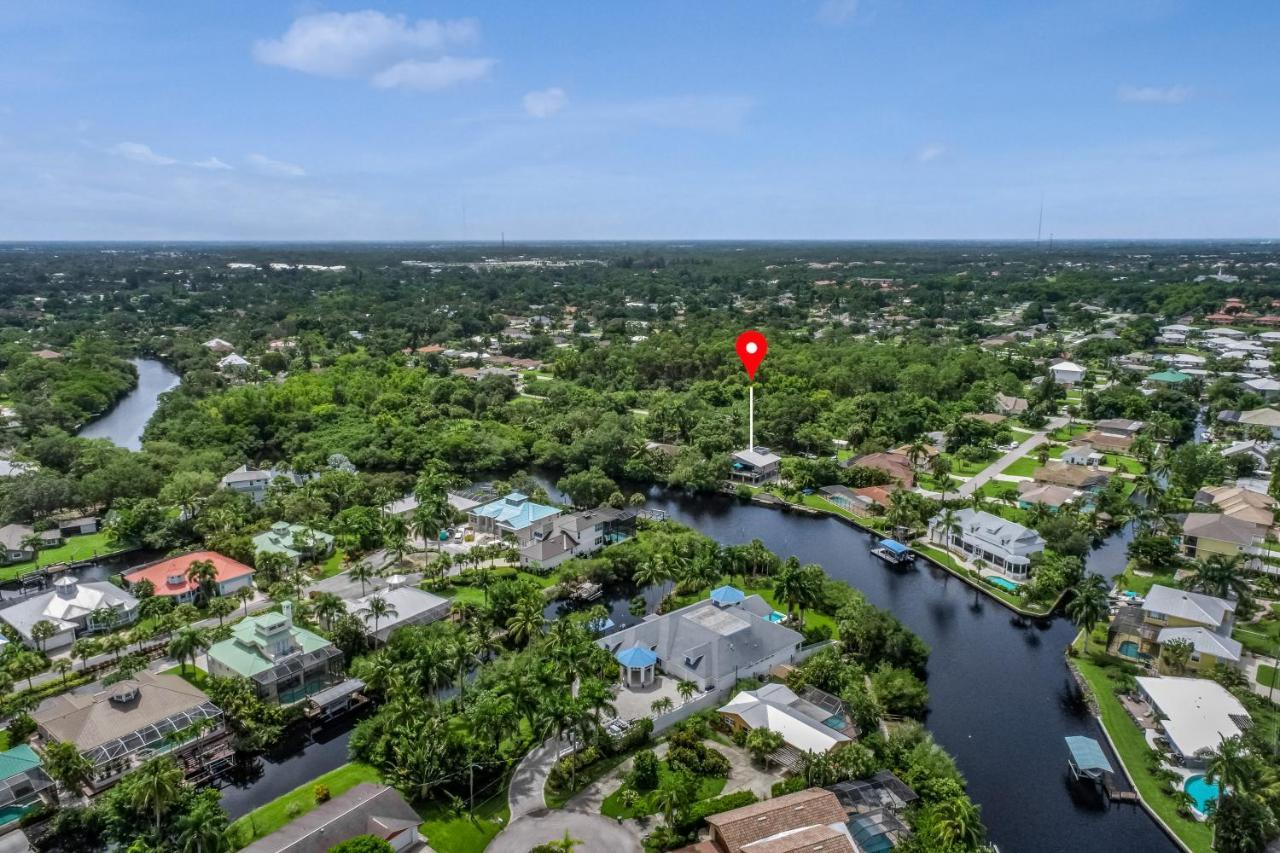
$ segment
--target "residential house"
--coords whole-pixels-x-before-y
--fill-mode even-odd
[[[693,681],[702,691],[731,686],[742,678],[761,676],[777,665],[800,660],[804,635],[781,624],[782,617],[758,595],[747,596],[732,587],[724,587],[713,592],[712,597],[665,614],[650,616],[640,623],[599,639],[596,643],[614,655],[619,664],[623,687],[646,687],[655,681],[658,669],[674,679]]]
[[[1219,662],[1236,667],[1240,664],[1242,645],[1231,637],[1235,608],[1234,602],[1194,592],[1157,585],[1152,587],[1142,604],[1120,607],[1108,630],[1108,649],[1111,654],[1139,662],[1153,661],[1161,671],[1169,671],[1172,666],[1161,655],[1163,644],[1176,640],[1186,640],[1192,644],[1193,651],[1187,669],[1204,674],[1210,673]]]
[[[756,446],[756,447],[733,452],[730,469],[730,481],[750,485],[761,485],[773,482],[779,478],[781,457],[771,452],[768,447]]]
[[[1082,366],[1069,361],[1062,361],[1052,365],[1049,369],[1052,380],[1055,384],[1066,387],[1073,387],[1083,382],[1087,370]]]
[[[450,610],[450,600],[405,584],[405,578],[401,575],[393,575],[387,579],[386,587],[373,591],[362,597],[344,602],[347,611],[361,621],[377,642],[385,643],[394,631],[404,626],[428,624],[446,618]],[[370,610],[370,602],[376,598],[380,599],[389,607],[389,613],[385,616],[375,618]]]
[[[334,536],[304,525],[280,521],[273,524],[270,529],[253,537],[252,541],[256,555],[267,553],[279,553],[285,555],[295,566],[304,559],[315,559],[330,553],[334,546]]]
[[[1020,481],[1018,485],[1018,506],[1023,509],[1028,509],[1036,505],[1043,505],[1051,510],[1055,511],[1079,498],[1081,493],[1071,488],[1045,483],[1037,483],[1029,481]]]
[[[1246,707],[1227,690],[1215,681],[1203,678],[1159,677],[1137,677],[1138,691],[1159,718],[1159,725],[1173,752],[1179,756],[1184,766],[1197,769],[1203,768],[1216,752],[1223,740],[1242,735],[1251,725],[1252,721]]]
[[[0,609],[0,620],[14,628],[31,648],[41,647],[50,652],[70,645],[77,636],[130,624],[137,619],[138,601],[134,596],[107,581],[83,582],[70,575],[64,574],[54,581],[52,590],[38,593],[19,600]],[[33,627],[40,622],[50,622],[57,632],[38,645],[33,635]],[[112,614],[109,624],[99,621],[108,610]]]
[[[247,678],[252,681],[258,694],[264,701],[287,704],[299,701],[341,680],[344,655],[330,641],[293,623],[292,603],[286,600],[280,613],[270,612],[245,618],[232,627],[232,637],[212,645],[207,652],[207,671],[214,676]]]
[[[95,793],[115,783],[126,773],[149,758],[162,753],[171,755],[188,773],[197,772],[211,754],[228,753],[222,712],[205,693],[177,675],[159,674],[144,669],[132,678],[117,682],[93,694],[65,693],[50,698],[33,714],[39,737],[36,744],[41,749],[54,742],[72,743],[92,766],[89,787]]]
[[[818,690],[819,700],[826,700],[820,705],[797,694],[783,683],[769,683],[755,690],[740,692],[718,710],[721,720],[735,733],[766,727],[782,736],[786,749],[795,757],[809,752],[825,753],[850,742],[857,733],[849,724],[839,700]]]
[[[54,796],[56,792],[54,784],[44,769],[41,757],[25,742],[0,753],[0,831],[9,824],[19,820],[27,813],[42,805],[45,792]]]
[[[1244,411],[1224,411],[1219,414],[1219,420],[1225,423],[1239,425],[1246,428],[1253,427],[1268,430],[1272,439],[1280,439],[1280,411],[1267,407],[1259,409]]]
[[[1183,521],[1181,543],[1184,556],[1202,560],[1214,554],[1233,556],[1249,553],[1250,549],[1260,544],[1263,538],[1255,524],[1218,513],[1193,512],[1188,514]]]
[[[1248,379],[1241,382],[1242,387],[1261,396],[1268,401],[1274,400],[1280,397],[1280,381],[1267,377],[1260,377],[1258,378]]]
[[[99,518],[95,516],[78,516],[72,517],[55,519],[60,532],[64,537],[93,534],[99,530]]]
[[[1045,465],[1037,468],[1033,472],[1032,478],[1035,482],[1062,486],[1081,491],[1097,491],[1103,488],[1111,476],[1093,466],[1068,464],[1052,461]]]
[[[864,487],[857,489],[851,489],[842,485],[833,485],[820,488],[821,495],[831,503],[855,515],[866,517],[883,514],[889,507],[895,486],[882,487],[878,486]]]
[[[1193,498],[1197,504],[1215,507],[1226,516],[1254,524],[1258,529],[1258,533],[1265,537],[1274,522],[1274,510],[1277,502],[1268,495],[1259,493],[1239,486],[1223,486],[1202,487]]]
[[[765,800],[704,818],[711,831],[710,841],[719,853],[788,853],[801,850],[809,851],[820,850],[826,853],[859,853],[846,826],[847,813],[834,793],[819,787],[805,790]]]
[[[1272,448],[1270,444],[1251,440],[1235,441],[1219,451],[1224,458],[1233,459],[1239,456],[1248,456],[1254,459],[1257,472],[1264,472],[1269,470],[1269,455]]]
[[[217,365],[218,370],[224,372],[243,372],[252,369],[252,363],[234,352],[225,356],[218,360]]]
[[[1093,445],[1085,441],[1077,441],[1070,444],[1065,448],[1058,460],[1064,464],[1094,467],[1098,467],[1105,458],[1103,454],[1095,450]]]
[[[1009,416],[1014,416],[1022,414],[1027,411],[1029,404],[1028,400],[1019,397],[1006,395],[998,392],[995,396],[995,408],[997,413]]]
[[[895,452],[879,452],[865,455],[842,462],[842,467],[850,467],[855,466],[875,469],[884,472],[901,487],[907,489],[915,488],[915,475],[914,468],[906,455]]]
[[[221,479],[221,486],[249,496],[255,504],[261,504],[266,497],[271,484],[278,479],[283,479],[297,486],[302,484],[305,480],[303,476],[287,470],[274,468],[258,469],[245,464],[230,472]]]
[[[951,549],[963,553],[971,562],[978,560],[1012,578],[1024,579],[1029,575],[1031,557],[1043,551],[1045,546],[1043,538],[1033,530],[990,513],[965,507],[954,514],[959,530],[943,531],[939,529],[944,516],[940,514],[933,519],[930,526],[930,538],[935,541],[944,540]]]
[[[30,539],[35,535],[32,526],[19,524],[8,524],[0,528],[0,548],[3,548],[2,561],[5,566],[28,561],[35,559],[36,550]]]
[[[366,782],[351,788],[342,794],[318,805],[287,823],[280,829],[242,848],[242,853],[324,853],[340,843],[361,836],[370,836],[388,843],[393,853],[412,853],[428,849],[419,829],[422,819],[398,791],[390,786]]]
[[[560,514],[561,509],[536,503],[523,494],[513,491],[505,496],[471,508],[468,512],[468,518],[477,533],[514,538],[518,541],[524,534],[536,525]]]
[[[525,532],[526,538],[520,542],[520,562],[522,566],[538,570],[548,570],[571,558],[588,556],[597,552],[608,545],[623,541],[633,535],[639,511],[633,508],[619,509],[603,506],[593,509],[554,516],[544,523]]]
[[[1180,385],[1192,380],[1192,375],[1178,370],[1165,370],[1148,375],[1145,380],[1148,384],[1172,386]]]
[[[124,579],[130,588],[144,580],[150,582],[157,596],[173,598],[177,604],[196,600],[200,586],[189,578],[188,573],[193,563],[204,561],[212,563],[217,575],[208,592],[214,596],[227,596],[242,588],[252,586],[255,570],[216,551],[197,551],[147,564],[124,575]]]
[[[234,351],[234,345],[223,339],[216,337],[204,342],[203,346],[216,353],[223,354],[227,354]]]

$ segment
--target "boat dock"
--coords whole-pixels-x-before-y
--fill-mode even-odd
[[[872,549],[871,554],[892,565],[910,564],[914,562],[915,555],[908,546],[893,539],[886,538],[881,541],[878,546]]]

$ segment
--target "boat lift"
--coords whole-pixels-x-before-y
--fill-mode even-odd
[[[892,565],[912,564],[915,559],[915,553],[906,545],[893,539],[887,538],[881,541],[877,547],[872,549],[871,553],[882,560]]]

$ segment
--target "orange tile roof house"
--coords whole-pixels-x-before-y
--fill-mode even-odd
[[[845,824],[847,817],[846,811],[834,793],[819,787],[767,800],[715,815],[708,816],[706,820],[712,831],[712,840],[723,853],[740,853],[751,844],[786,833],[813,827],[827,827],[833,824]],[[825,846],[827,851],[854,850],[853,845],[847,847]]]
[[[193,562],[208,560],[217,569],[216,595],[224,596],[251,585],[255,570],[235,560],[213,551],[196,551],[149,564],[124,575],[124,579],[130,587],[144,580],[150,581],[157,596],[174,597],[178,603],[191,602],[196,596],[198,586],[189,580],[188,571]]]
[[[915,486],[915,475],[910,461],[905,455],[895,452],[868,454],[842,463],[843,467],[857,466],[878,469],[897,481],[901,486],[909,489]]]

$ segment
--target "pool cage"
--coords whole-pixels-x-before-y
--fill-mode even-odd
[[[149,754],[165,752],[194,738],[174,739],[178,733],[189,731],[206,720],[214,720],[213,729],[222,720],[222,711],[211,703],[206,702],[147,725],[135,731],[92,748],[83,753],[94,767],[94,776],[99,779],[109,778],[127,769],[133,757],[145,751]]]
[[[53,786],[52,780],[40,766],[35,766],[0,781],[0,809],[15,805],[25,805],[41,792]]]
[[[884,770],[867,779],[837,783],[828,787],[837,797],[847,811],[853,813],[862,813],[884,808],[899,810],[918,799],[918,795],[895,775],[890,771]]]
[[[318,649],[290,656],[279,661],[275,665],[252,676],[260,695],[267,697],[276,697],[281,703],[288,704],[302,699],[329,686],[332,681],[331,676],[341,671],[343,657],[342,652],[331,644]]]
[[[859,849],[865,853],[888,853],[911,834],[908,826],[892,811],[885,809],[877,809],[852,819],[849,824],[849,830]]]

